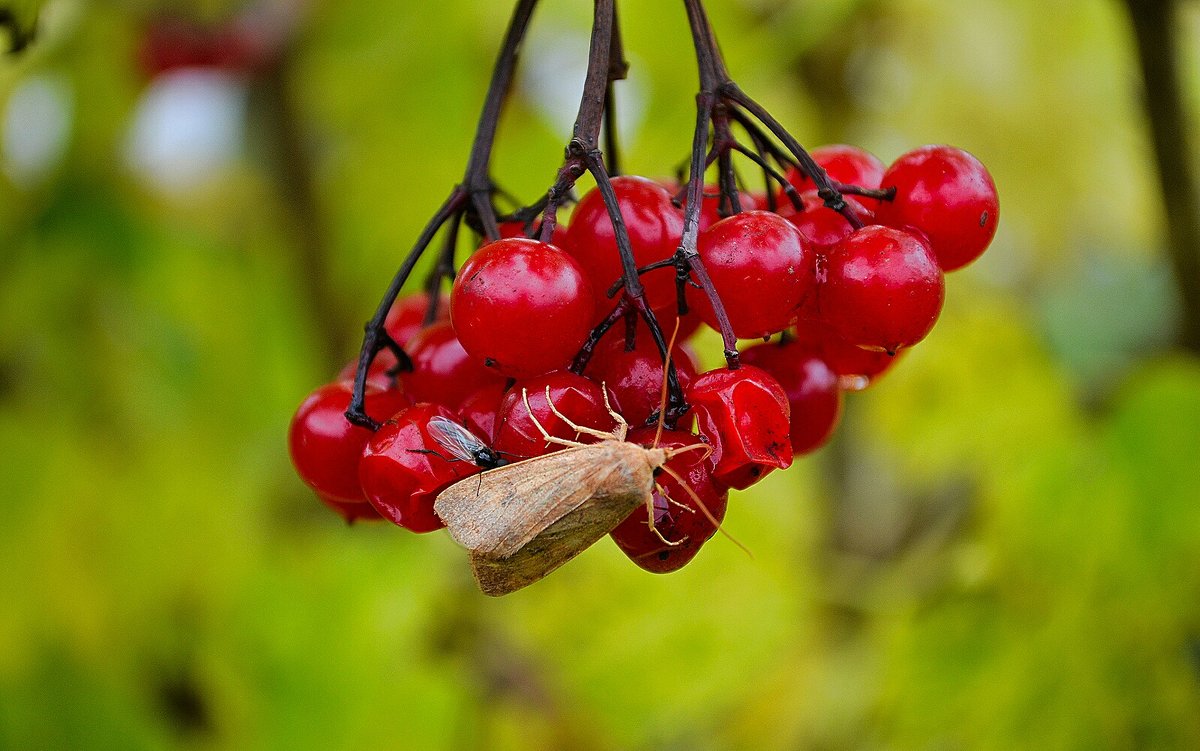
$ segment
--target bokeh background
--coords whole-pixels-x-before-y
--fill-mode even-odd
[[[539,585],[496,601],[475,592],[463,552],[443,533],[417,536],[383,523],[348,526],[318,504],[289,468],[284,432],[295,405],[353,355],[362,326],[417,232],[459,177],[510,3],[471,0],[274,3],[250,9],[285,45],[278,60],[253,68],[153,70],[156,18],[165,13],[220,28],[247,8],[218,1],[175,4],[54,0],[41,9],[38,38],[0,64],[0,748],[492,748],[753,749],[1200,748],[1200,358],[1182,345],[1183,292],[1200,284],[1173,268],[1150,124],[1166,128],[1166,156],[1185,173],[1200,164],[1193,124],[1200,115],[1200,3],[1180,2],[1170,16],[1182,104],[1145,117],[1143,77],[1126,6],[1116,0],[710,0],[710,11],[734,76],[807,144],[855,142],[889,161],[917,144],[947,142],[971,150],[993,170],[1004,207],[996,242],[979,263],[949,278],[947,308],[933,334],[869,391],[852,395],[834,443],[731,500],[726,524],[754,553],[752,559],[718,536],[682,572],[660,577],[640,571],[606,540]],[[579,94],[590,2],[545,0],[536,17],[498,148],[495,172],[513,192],[532,198],[553,180]],[[632,73],[619,91],[626,170],[667,176],[689,147],[696,76],[680,2],[641,0],[620,5]],[[1177,185],[1168,195],[1194,217],[1197,195]],[[8,18],[27,25],[30,3],[13,3]]]

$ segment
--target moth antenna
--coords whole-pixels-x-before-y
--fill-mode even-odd
[[[609,440],[614,437],[614,433],[608,433],[592,428],[578,425],[556,408],[550,397],[551,390],[549,384],[546,387],[546,397],[550,411],[578,434],[590,435],[605,440]],[[584,445],[576,443],[575,445]]]
[[[534,414],[529,404],[527,388],[522,387],[522,399],[528,413],[532,421],[545,440],[547,445],[556,444],[568,447],[581,447],[587,445],[576,441],[571,441],[550,435]],[[557,414],[551,402],[550,407]],[[549,396],[549,388],[547,388],[547,396]]]
[[[702,443],[697,443],[674,449],[665,449],[668,460],[680,454],[695,450],[702,450],[706,452],[700,461],[706,459],[713,453],[714,449],[710,444]]]
[[[601,384],[603,400],[607,410],[616,423],[616,426],[612,432],[612,436],[616,437],[617,440],[624,440],[628,432],[629,425],[622,415],[621,415],[612,408],[609,397],[606,384],[603,380]]]
[[[653,494],[647,499],[646,506],[649,518],[648,525],[652,532],[664,543],[673,547],[682,544],[685,540],[675,541],[667,540],[663,534],[658,529],[655,522],[654,511]],[[663,487],[659,484],[655,482],[655,487],[669,502],[673,502]]]
[[[657,448],[664,429],[668,394],[668,379],[672,353],[681,321],[677,315],[672,335],[666,349],[666,355],[664,359],[658,423],[652,448]]]
[[[724,529],[723,525],[715,517],[699,497],[684,481],[676,472],[668,467],[664,464],[661,468],[676,480],[679,484],[688,494],[697,505],[709,521],[727,538],[749,556],[753,559],[753,555],[749,549]]]

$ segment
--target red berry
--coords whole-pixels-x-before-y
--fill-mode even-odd
[[[817,320],[800,321],[796,327],[796,339],[794,343],[806,353],[821,358],[839,377],[839,386],[844,390],[861,390],[874,381],[885,372],[902,356],[905,350],[890,355],[882,351],[864,349],[849,343],[825,324]]]
[[[819,147],[811,151],[810,155],[826,172],[833,181],[848,185],[855,185],[867,188],[879,188],[885,171],[885,166],[882,161],[865,150],[853,146],[837,144]],[[789,181],[800,193],[816,189],[816,184],[806,175],[794,167],[787,175]],[[865,198],[861,201],[871,209],[878,202],[874,199]],[[791,202],[781,190],[779,201],[781,206]]]
[[[566,366],[584,343],[593,323],[595,306],[591,285],[574,259],[554,246],[523,238],[498,240],[481,248],[462,266],[455,281],[451,297],[451,317],[462,346],[476,360],[509,377],[520,378],[538,375]]]
[[[801,195],[806,209],[798,213],[790,202],[780,207],[778,214],[784,217],[796,227],[814,250],[820,253],[825,253],[855,229],[842,214],[826,207],[815,191],[807,191]],[[855,196],[845,196],[845,201],[860,220],[867,224],[872,223],[872,214]]]
[[[529,228],[533,234],[526,234],[526,226],[523,222],[515,221],[500,222],[498,226],[502,239],[511,238],[529,238],[536,239],[540,237],[541,223],[537,221]],[[557,221],[551,236],[550,244],[560,248],[566,248],[568,234],[566,225]]]
[[[786,392],[791,409],[790,438],[794,455],[810,453],[826,443],[832,434],[840,418],[843,401],[837,374],[822,359],[805,351],[804,347],[791,340],[784,343],[771,343],[754,346],[743,350],[741,354],[743,363],[758,367],[774,376]]]
[[[547,401],[547,386],[550,400],[558,411],[577,424],[605,431],[613,430],[614,422],[604,405],[603,392],[598,384],[582,376],[564,371],[560,371],[517,382],[511,387],[501,403],[496,422],[494,448],[507,459],[514,460],[540,456],[562,448],[556,444],[548,445],[535,423],[535,419],[550,435],[583,443],[591,443],[598,439],[588,436],[579,436],[552,412]],[[526,408],[522,395],[525,389],[532,414]]]
[[[775,468],[784,469],[791,465],[793,456],[790,440],[790,408],[787,395],[773,376],[755,366],[743,366],[736,370],[721,369],[699,374],[686,392],[686,398],[696,412],[699,433],[708,438],[714,447],[714,453],[707,460],[716,481],[727,487],[743,489],[756,482]]]
[[[997,191],[991,176],[981,162],[966,151],[948,146],[925,146],[905,154],[895,161],[883,176],[883,185],[896,187],[895,200],[882,202],[877,212],[877,222],[898,229],[913,227],[925,234],[941,268],[947,272],[966,266],[980,256],[989,245],[996,231],[999,207]]]
[[[932,328],[940,312],[944,296],[944,284],[942,272],[924,240],[911,233],[874,225],[856,231],[841,242],[829,255],[826,280],[819,290],[819,305],[822,318],[845,340],[857,346],[894,353],[923,339]]]
[[[715,288],[723,303],[735,335],[740,338],[759,338],[787,328],[796,315],[797,308],[816,283],[813,274],[813,253],[797,229],[779,215],[763,211],[751,211],[727,218],[715,224],[699,236],[699,252]],[[712,327],[717,328],[716,316],[705,294],[688,294],[702,319]]]
[[[458,414],[467,428],[490,444],[495,436],[494,428],[501,402],[508,390],[506,383],[493,383],[484,386],[477,390],[464,401],[458,410]]]
[[[487,384],[501,382],[503,377],[473,360],[463,348],[449,322],[441,322],[426,328],[413,337],[407,349],[413,363],[413,370],[402,374],[401,381],[413,400],[437,403],[453,409],[458,407],[467,396]]]
[[[677,570],[692,560],[700,548],[718,529],[709,517],[721,521],[725,515],[728,492],[713,481],[702,450],[692,450],[677,454],[665,465],[678,474],[703,505],[703,509],[675,478],[663,471],[657,478],[661,491],[657,487],[653,494],[654,527],[658,533],[651,529],[647,509],[641,506],[612,531],[611,536],[620,549],[638,566],[650,572],[663,573]],[[683,431],[664,431],[659,442],[662,448],[676,449],[701,443],[700,437]],[[631,432],[626,440],[652,447],[656,428],[643,428]]]
[[[639,267],[674,256],[682,235],[682,214],[672,201],[672,194],[661,185],[644,177],[618,176],[611,181],[631,243],[635,262]],[[606,297],[607,290],[622,277],[622,269],[612,224],[598,187],[585,194],[573,211],[568,237],[568,250],[579,262],[593,286],[599,309],[611,311],[612,301]],[[667,268],[647,273],[642,279],[651,308],[662,308],[675,300],[674,272]]]
[[[423,328],[431,297],[424,291],[398,298],[393,304],[386,317],[384,327],[387,333],[402,347],[407,347],[409,341]],[[449,301],[445,295],[440,295],[437,313],[436,311],[434,322],[449,321]]]
[[[358,481],[358,466],[363,448],[372,434],[370,430],[350,423],[344,416],[353,395],[351,385],[345,382],[335,382],[316,389],[300,405],[290,424],[288,440],[290,456],[298,475],[316,492],[343,502],[363,501],[365,497]],[[364,403],[368,416],[377,421],[383,421],[411,404],[410,397],[398,390],[381,390],[368,386]]]
[[[705,186],[699,219],[699,228],[701,232],[724,218],[719,212],[721,199],[719,186]],[[738,196],[742,212],[766,208],[765,204],[759,204],[753,196],[748,193],[739,191]],[[683,211],[686,211],[686,197],[683,203]]]
[[[644,424],[659,409],[664,376],[662,359],[649,333],[644,328],[638,332],[635,349],[625,351],[620,339],[612,339],[619,344],[596,351],[588,366],[587,376],[594,381],[604,384],[609,390],[614,408],[632,425]],[[696,366],[688,354],[676,345],[672,356],[680,386],[686,388],[696,374]]]
[[[317,492],[318,499],[327,507],[344,518],[347,523],[353,523],[359,520],[373,521],[382,519],[372,505],[364,500],[348,501]]]
[[[398,362],[391,350],[385,348],[377,353],[368,370],[366,383],[380,390],[393,389],[396,384],[389,372]],[[348,381],[352,384],[356,375],[358,362],[357,358],[347,363],[338,373],[337,380]]]
[[[429,532],[444,526],[433,510],[433,503],[438,493],[458,480],[479,471],[473,464],[453,460],[428,432],[428,423],[433,416],[440,416],[454,421],[454,414],[440,405],[419,403],[397,414],[375,433],[364,449],[359,468],[361,486],[368,499],[381,516],[414,532]]]

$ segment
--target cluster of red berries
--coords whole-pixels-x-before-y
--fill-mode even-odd
[[[690,561],[724,516],[729,489],[745,488],[827,442],[840,417],[843,391],[863,388],[892,365],[896,354],[924,339],[943,307],[944,272],[964,267],[987,249],[996,228],[998,204],[994,183],[983,165],[967,152],[948,146],[928,146],[903,155],[889,167],[858,147],[832,146],[813,150],[812,157],[844,193],[851,218],[824,206],[811,179],[797,169],[787,176],[792,188],[773,196],[741,194],[735,202],[705,195],[698,250],[738,339],[778,338],[743,350],[740,367],[700,371],[686,341],[701,323],[718,326],[717,314],[701,289],[685,287],[687,313],[680,315],[675,269],[668,263],[680,245],[684,216],[675,186],[629,175],[611,180],[639,268],[649,304],[668,333],[679,327],[671,358],[689,410],[676,428],[662,432],[658,445],[672,449],[706,441],[713,451],[679,453],[669,464],[687,488],[665,473],[654,497],[654,530],[645,511],[637,511],[611,532],[616,544],[638,565],[655,573],[675,570]],[[502,239],[481,246],[458,271],[448,303],[431,312],[425,293],[399,299],[391,310],[385,330],[411,356],[411,369],[400,370],[393,354],[383,349],[369,372],[365,411],[383,426],[375,433],[346,421],[355,365],[305,399],[291,424],[290,447],[295,468],[322,500],[349,520],[381,517],[419,533],[441,528],[432,503],[442,489],[498,461],[518,461],[553,451],[540,432],[588,443],[562,420],[606,431],[613,427],[606,403],[637,427],[626,439],[651,446],[665,387],[663,359],[644,326],[604,336],[581,368],[577,356],[595,326],[614,309],[610,290],[622,275],[613,226],[599,190],[592,190],[574,208],[569,227],[556,227],[548,243],[525,237],[538,229],[513,222],[502,225]],[[478,443],[455,443],[430,427],[438,415],[462,425]],[[741,212],[722,217],[733,203]]]

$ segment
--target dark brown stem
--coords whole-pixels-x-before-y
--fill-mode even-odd
[[[426,289],[428,297],[428,303],[423,323],[424,326],[432,325],[437,319],[439,309],[441,302],[443,280],[453,281],[456,273],[456,267],[454,261],[462,215],[457,213],[450,219],[445,235],[442,250],[435,265],[431,270],[426,280]]]
[[[490,176],[491,153],[501,112],[513,79],[520,46],[537,0],[518,0],[497,59],[479,120],[462,183],[456,186],[428,223],[396,273],[370,321],[366,324],[363,342],[360,350],[351,402],[346,412],[347,419],[354,424],[376,430],[380,425],[365,413],[364,404],[367,373],[377,353],[391,341],[384,330],[384,323],[388,312],[422,254],[446,221],[455,218],[455,224],[469,205],[485,236],[493,240],[499,237],[496,215],[491,202],[492,182]],[[407,365],[407,357],[402,348],[396,347],[401,366]]]
[[[1193,352],[1200,353],[1200,209],[1188,127],[1180,84],[1177,45],[1174,33],[1177,4],[1171,0],[1126,0],[1133,28],[1144,86],[1144,102],[1166,216],[1167,249],[1182,308],[1179,335],[1179,344]]]

